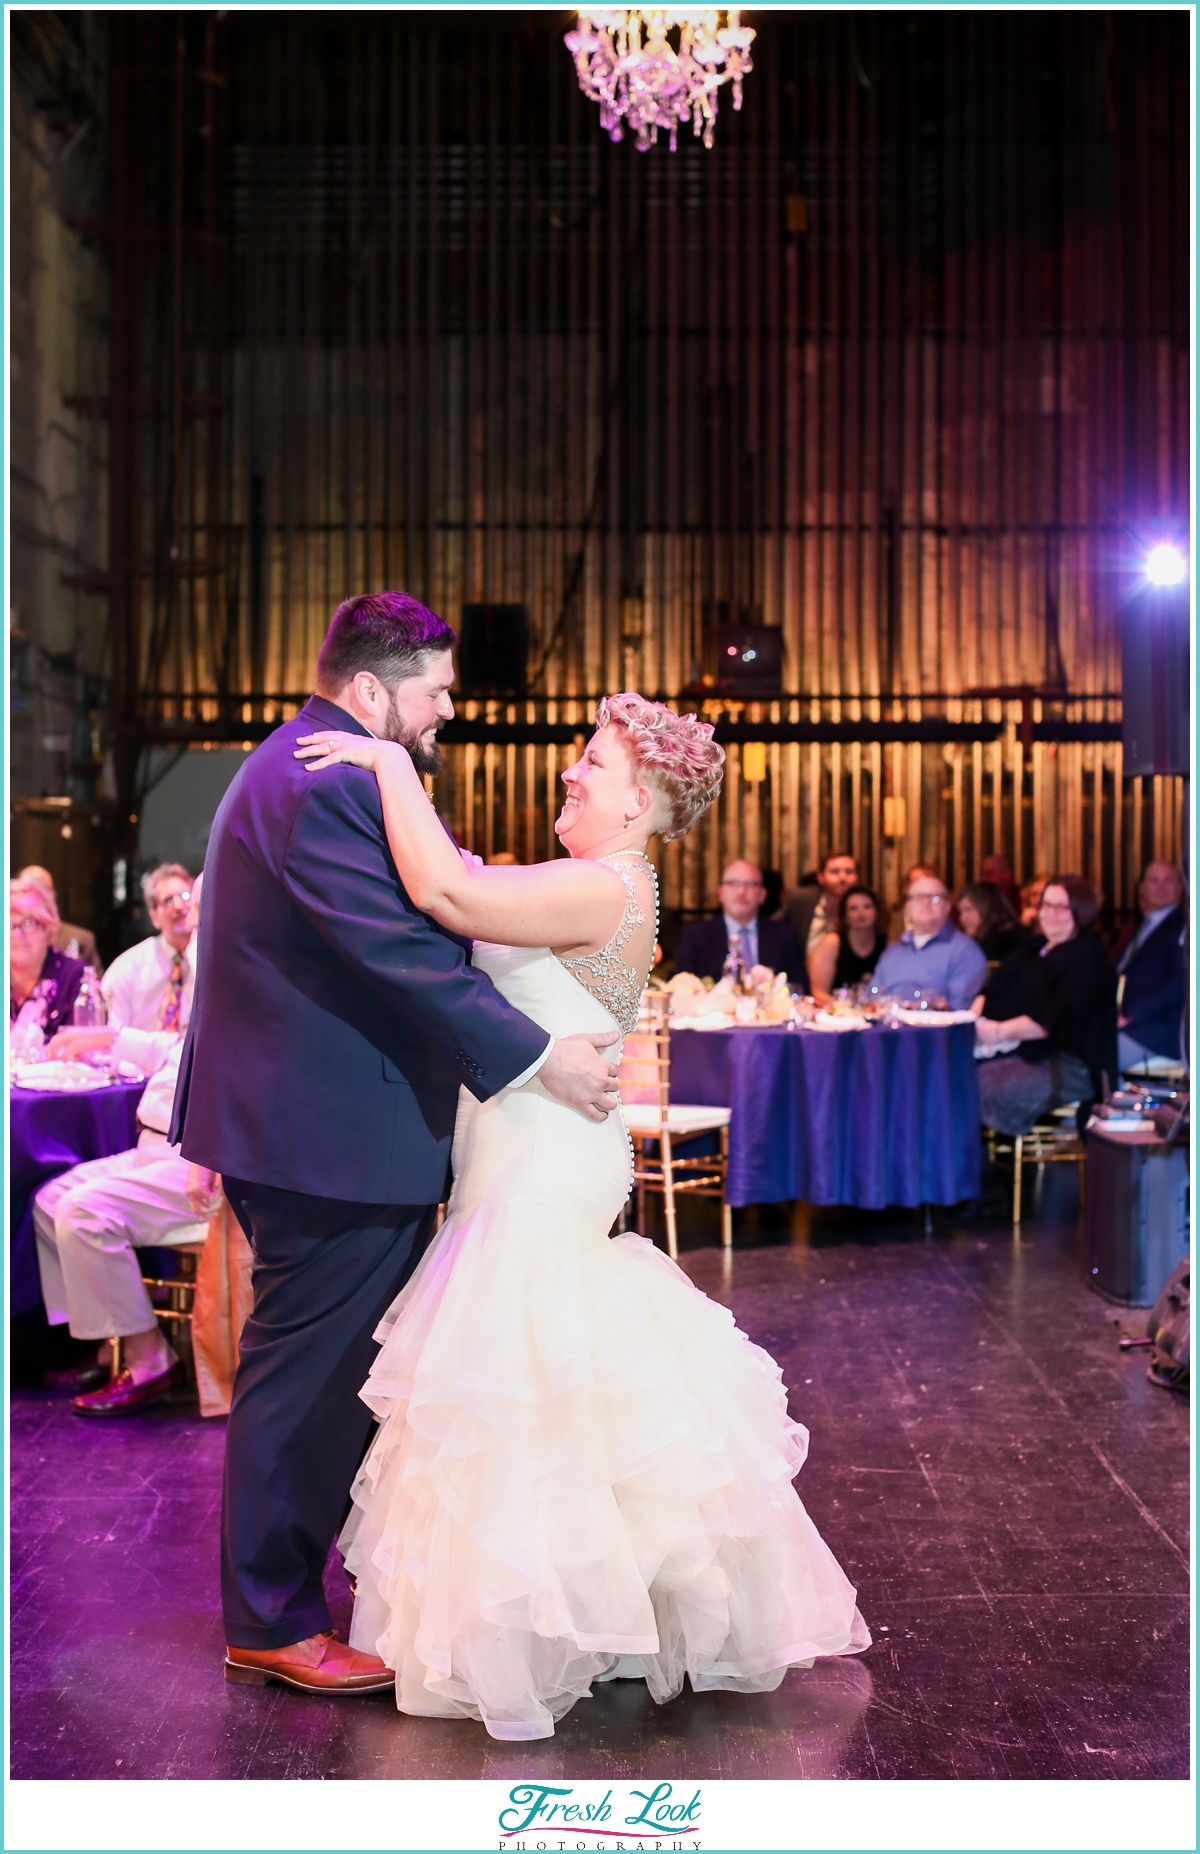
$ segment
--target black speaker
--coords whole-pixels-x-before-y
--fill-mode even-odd
[[[458,681],[463,694],[473,696],[524,696],[527,685],[528,620],[525,605],[515,604],[477,603],[462,606],[458,660]]]
[[[717,628],[716,676],[718,693],[746,697],[775,697],[782,691],[783,637],[780,628],[760,625],[724,625]]]
[[[1187,1149],[1164,1143],[1123,1145],[1092,1130],[1086,1135],[1087,1157],[1085,1230],[1086,1280],[1106,1298],[1125,1305],[1150,1306],[1189,1248],[1189,1171]]]
[[[1166,588],[1147,587],[1130,600],[1121,611],[1122,697],[1122,735],[1125,776],[1160,774],[1190,774],[1189,697],[1190,645],[1189,588],[1185,586]]]

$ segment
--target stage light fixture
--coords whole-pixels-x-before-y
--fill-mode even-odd
[[[1188,566],[1186,557],[1180,548],[1170,543],[1161,543],[1151,548],[1147,555],[1144,568],[1146,577],[1152,585],[1165,588],[1182,584],[1187,578]]]

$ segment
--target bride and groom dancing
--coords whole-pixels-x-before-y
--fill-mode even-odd
[[[245,1328],[228,1429],[221,1529],[227,1679],[333,1692],[394,1690],[404,1713],[478,1719],[500,1740],[539,1739],[598,1679],[643,1677],[657,1702],[692,1687],[768,1691],[794,1666],[870,1644],[850,1585],[792,1490],[808,1436],[788,1415],[778,1367],[647,1240],[608,1234],[629,1190],[631,1158],[614,1079],[621,1036],[633,1029],[655,942],[657,892],[648,839],[682,837],[718,794],[724,757],[708,725],[627,693],[603,702],[554,826],[570,858],[523,868],[485,868],[459,851],[427,799],[420,774],[438,770],[437,727],[451,716],[453,630],[407,595],[380,592],[340,606],[318,657],[317,694],[246,761],[216,815],[207,856],[195,997],[171,1130],[194,1165],[217,1175],[254,1251],[254,1308]],[[333,1633],[322,1577],[337,1528],[356,1597],[349,1644]],[[428,1241],[453,1158],[453,1184],[444,1226]]]

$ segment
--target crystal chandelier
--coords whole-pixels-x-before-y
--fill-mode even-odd
[[[601,125],[615,142],[623,139],[626,119],[635,132],[639,151],[647,151],[657,140],[659,129],[669,133],[671,151],[675,151],[678,126],[689,119],[707,149],[712,147],[719,88],[731,81],[734,110],[742,108],[742,77],[752,69],[750,48],[755,32],[739,24],[740,9],[725,9],[727,23],[721,27],[721,8],[604,9],[579,12],[578,27],[565,37],[585,96],[599,104]],[[667,37],[677,29],[677,48]]]

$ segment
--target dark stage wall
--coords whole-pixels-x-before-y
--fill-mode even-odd
[[[528,701],[466,707],[477,721],[574,724],[605,687],[704,693],[718,619],[758,620],[783,631],[783,700],[723,710],[776,738],[734,745],[726,794],[705,832],[664,855],[669,901],[698,906],[727,850],[743,848],[795,876],[830,839],[849,840],[884,886],[920,854],[961,880],[995,847],[1032,869],[1078,867],[1120,902],[1144,853],[1178,849],[1179,781],[1122,781],[1117,616],[1145,540],[1186,525],[1189,289],[1188,18],[1155,12],[749,13],[759,34],[740,116],[723,99],[712,153],[685,135],[676,154],[609,144],[561,46],[567,13],[121,13],[105,15],[107,198],[79,236],[103,253],[113,324],[108,376],[81,387],[73,410],[108,475],[109,551],[73,589],[111,628],[113,765],[124,816],[134,811],[150,739],[240,738],[292,710],[333,604],[354,588],[402,583],[456,622],[466,602],[523,603],[529,620]],[[510,730],[453,747],[440,799],[476,846],[546,854],[553,785],[570,743]]]

